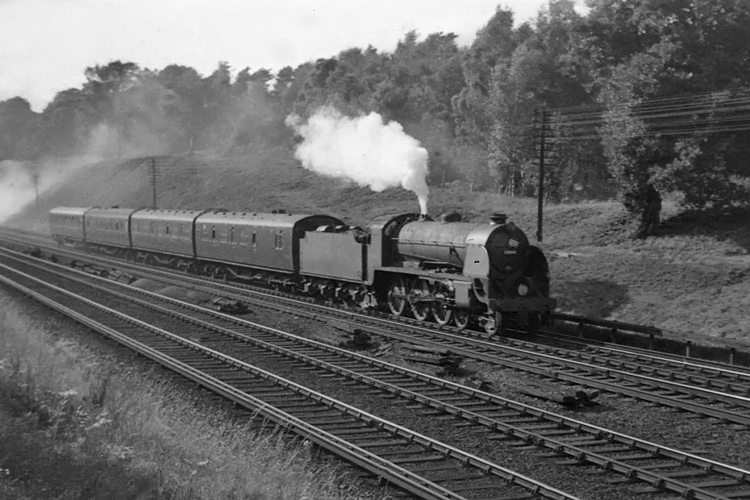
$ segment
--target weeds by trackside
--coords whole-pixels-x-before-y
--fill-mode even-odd
[[[383,498],[383,493],[367,492],[346,484],[334,466],[315,458],[315,452],[308,442],[296,441],[272,429],[260,432],[211,412],[211,408],[185,398],[185,391],[175,390],[172,384],[137,372],[129,363],[102,357],[58,334],[60,328],[76,328],[71,323],[59,318],[41,319],[30,317],[29,308],[43,313],[42,307],[20,303],[0,289],[0,498],[11,500],[56,498],[164,499],[325,499]]]

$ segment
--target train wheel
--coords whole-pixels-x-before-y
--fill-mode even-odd
[[[420,321],[424,321],[428,319],[432,310],[430,302],[419,302],[419,298],[430,296],[431,293],[429,284],[424,280],[419,279],[413,284],[411,296],[413,301],[411,306],[414,317]]]
[[[454,311],[453,318],[454,325],[459,329],[462,330],[467,328],[470,321],[470,317],[469,312],[465,310],[458,309]]]
[[[407,293],[403,278],[396,276],[391,281],[387,298],[388,305],[391,311],[394,316],[401,316],[404,312],[407,303],[406,299]]]
[[[486,332],[491,335],[494,335],[502,332],[504,327],[501,313],[497,312],[489,314],[483,318],[483,326]]]
[[[436,323],[442,326],[449,324],[453,316],[453,310],[448,308],[446,304],[439,302],[433,304],[432,310],[433,316]]]

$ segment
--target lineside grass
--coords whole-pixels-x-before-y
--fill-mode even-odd
[[[274,431],[252,432],[248,426],[234,422],[212,409],[213,405],[188,400],[172,383],[137,372],[133,365],[110,354],[107,359],[59,334],[59,328],[72,328],[69,321],[56,317],[30,316],[30,310],[44,311],[40,306],[22,304],[0,288],[0,498],[8,500],[105,498],[110,499],[323,499],[386,498],[384,493],[361,489],[346,483],[342,472],[329,462],[316,459],[315,450],[307,443]]]

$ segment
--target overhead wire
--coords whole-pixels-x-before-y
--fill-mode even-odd
[[[612,105],[596,104],[554,108],[545,111],[551,115],[559,139],[572,140],[589,140],[601,137],[600,129],[606,124],[605,113],[627,113],[627,117],[639,120],[644,128],[640,135],[647,136],[664,136],[734,132],[750,130],[750,92],[747,88],[731,91],[707,92],[642,101],[633,104],[625,103]]]

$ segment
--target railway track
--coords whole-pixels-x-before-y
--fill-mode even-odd
[[[537,375],[558,382],[593,388],[597,390],[631,397],[647,402],[697,414],[734,424],[750,425],[750,378],[741,375],[745,370],[692,360],[682,360],[633,348],[631,359],[622,359],[627,349],[621,346],[606,353],[604,347],[597,352],[584,351],[588,346],[580,344],[569,350],[516,339],[488,339],[486,334],[430,324],[402,318],[396,319],[377,314],[354,312],[346,308],[323,305],[312,300],[254,289],[240,285],[182,275],[152,267],[148,272],[148,277],[178,286],[185,286],[208,293],[217,294],[299,316],[320,320],[347,322],[372,335],[449,350],[462,356]],[[94,256],[86,257],[106,265],[115,265],[143,276],[143,269],[137,265]],[[77,253],[63,250],[73,256]]]
[[[419,498],[431,499],[500,498],[514,499],[531,498],[576,499],[573,496],[437,440],[415,432],[216,350],[139,319],[143,316],[153,316],[154,309],[144,309],[143,303],[93,289],[83,280],[72,280],[28,264],[26,269],[39,271],[44,280],[2,264],[0,268],[0,281],[69,316],[112,339],[263,417],[271,420]],[[162,319],[174,325],[175,316],[170,314]],[[92,294],[97,300],[85,297]]]
[[[535,447],[547,451],[547,456],[571,465],[590,464],[621,475],[623,481],[644,483],[637,491],[654,493],[668,491],[686,498],[737,498],[750,497],[750,485],[745,471],[540,410],[505,399],[303,338],[260,326],[240,319],[152,293],[105,280],[85,276],[74,278],[82,287],[89,281],[96,281],[92,294],[97,297],[107,293],[129,303],[134,303],[175,320],[187,322],[198,330],[192,334],[204,344],[210,344],[217,334],[239,341],[263,352],[255,356],[273,356],[275,368],[286,362],[289,372],[311,370],[355,384],[365,391],[375,390],[394,398],[393,404],[409,405],[413,408],[461,419],[464,425],[486,433],[489,440],[509,440],[520,446]],[[74,271],[45,263],[45,275],[76,275]],[[355,434],[367,434],[364,430],[357,429]],[[22,265],[18,257],[14,257],[15,264]]]

